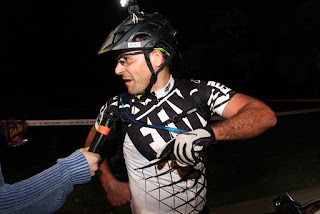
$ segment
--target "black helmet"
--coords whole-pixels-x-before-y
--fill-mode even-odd
[[[173,55],[178,52],[177,45],[177,40],[176,35],[177,31],[173,29],[171,23],[166,19],[158,13],[151,14],[147,14],[140,12],[138,13],[134,13],[128,17],[111,32],[101,48],[98,53],[99,54],[112,51],[117,53],[122,52],[126,52],[132,50],[151,50],[154,48],[161,48],[168,52],[169,55]]]
[[[179,54],[177,43],[177,31],[174,30],[170,22],[158,13],[150,14],[139,12],[135,12],[128,17],[111,32],[98,53],[99,54],[107,52],[113,52],[117,54],[134,50],[142,50],[144,54],[149,69],[152,74],[149,85],[147,87],[141,99],[149,98],[153,96],[150,93],[151,88],[157,80],[157,75],[170,62],[173,56]],[[149,58],[149,53],[154,49],[158,49],[165,55],[165,61],[159,69],[155,73]]]

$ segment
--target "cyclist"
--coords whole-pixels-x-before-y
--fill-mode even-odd
[[[210,213],[206,203],[206,191],[207,183],[205,173],[206,147],[218,141],[222,141],[251,138],[260,134],[276,124],[276,118],[274,112],[264,103],[256,99],[234,91],[220,83],[212,81],[194,81],[177,79],[172,76],[171,62],[173,57],[179,56],[177,44],[177,33],[167,19],[158,14],[133,13],[112,31],[98,53],[110,52],[118,56],[118,63],[115,69],[115,74],[120,76],[124,81],[128,91],[112,98],[102,107],[95,125],[90,132],[86,141],[86,147],[90,144],[103,115],[107,108],[112,105],[120,108],[125,118],[116,128],[120,131],[123,143],[122,148],[128,175],[129,183],[118,181],[111,173],[106,158],[100,166],[100,179],[109,201],[112,205],[117,206],[130,202],[133,213]],[[213,125],[209,124],[210,117],[216,113],[226,119]]]

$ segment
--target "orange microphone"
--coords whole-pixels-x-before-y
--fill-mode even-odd
[[[100,147],[101,147],[109,133],[113,125],[119,118],[119,108],[115,106],[111,105],[112,106],[109,106],[104,114],[103,113],[102,119],[95,135],[90,146],[89,151],[89,152],[98,153]]]

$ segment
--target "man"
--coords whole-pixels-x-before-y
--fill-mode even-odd
[[[118,54],[118,63],[115,69],[115,74],[121,76],[125,83],[129,93],[124,93],[109,100],[106,105],[101,108],[100,114],[86,141],[86,147],[90,144],[103,115],[109,106],[117,106],[124,115],[121,120],[125,126],[119,124],[116,128],[122,133],[120,137],[123,141],[123,152],[129,179],[129,184],[117,180],[110,172],[108,163],[105,159],[100,166],[100,180],[107,194],[108,199],[112,205],[117,206],[124,204],[131,200],[131,208],[134,213],[210,213],[206,203],[206,183],[205,172],[206,148],[217,141],[221,141],[250,138],[258,135],[276,124],[276,118],[274,113],[268,106],[254,98],[235,92],[219,83],[211,81],[194,81],[175,79],[170,73],[171,61],[173,57],[178,55],[176,32],[165,18],[158,14],[137,13],[130,16],[114,30],[110,34],[99,53],[112,52]],[[208,121],[213,114],[218,114],[226,119],[222,122],[209,126]]]
[[[73,190],[73,185],[85,183],[89,182],[91,178],[95,173],[98,168],[98,164],[101,158],[99,154],[88,152],[88,148],[83,148],[76,151],[66,158],[58,159],[57,164],[25,180],[12,184],[6,184],[2,175],[1,164],[0,167],[0,213],[28,213],[32,214],[41,213],[52,213],[62,206],[66,198]]]

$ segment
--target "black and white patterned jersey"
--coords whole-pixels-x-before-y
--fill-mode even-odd
[[[176,168],[175,162],[170,161],[157,165],[151,165],[159,160],[155,156],[165,145],[170,139],[174,138],[177,134],[164,130],[160,130],[135,124],[130,124],[125,135],[123,147],[123,151],[129,179],[129,183],[132,196],[132,201],[131,206],[133,213],[197,213],[202,210],[206,202],[207,181],[205,175],[205,168],[201,172],[196,171],[186,176],[186,172]],[[155,92],[156,99],[147,99],[143,102],[135,98],[132,100],[131,109],[131,116],[137,120],[150,125],[159,125],[176,115],[196,107],[189,93],[183,86],[181,80],[172,78],[163,89]],[[194,81],[198,85],[199,92],[210,108],[211,115],[216,114],[221,115],[226,105],[235,93],[230,89],[219,83],[212,81]],[[206,126],[208,122],[199,112],[194,112],[179,121],[170,123],[166,126],[181,129],[189,131]],[[110,100],[102,107],[96,123],[96,127],[99,125],[102,115],[109,105],[119,106],[117,96]]]

